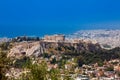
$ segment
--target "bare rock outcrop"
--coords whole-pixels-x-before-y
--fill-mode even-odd
[[[19,43],[15,43],[15,44],[11,50],[9,52],[7,56],[10,57],[14,57],[19,58],[19,57],[24,55],[29,56],[34,56],[38,57],[40,54],[44,53],[44,46],[43,46],[38,42],[31,42],[33,43],[27,42],[21,42]]]

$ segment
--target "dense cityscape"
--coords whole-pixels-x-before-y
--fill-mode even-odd
[[[69,35],[68,34],[68,38],[77,39],[83,39],[87,40],[85,39],[93,41],[94,40],[98,42],[100,44],[102,44],[100,45],[104,47],[107,46],[109,48],[120,47],[120,41],[119,43],[120,39],[120,30],[115,29],[117,30],[108,29],[107,31],[107,29],[105,30],[99,29],[101,30],[81,30]]]

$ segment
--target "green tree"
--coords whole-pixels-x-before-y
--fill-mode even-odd
[[[59,69],[51,69],[49,72],[50,79],[53,80],[60,80],[60,74]]]
[[[2,51],[0,51],[0,80],[7,80],[6,76],[5,78],[5,73],[9,68],[9,59],[7,57],[7,53]]]
[[[30,69],[31,71],[31,79],[34,80],[47,80],[47,72],[48,74],[47,70],[47,66],[45,62],[42,63],[38,65],[39,64],[35,64],[31,65]]]
[[[114,67],[112,66],[108,67],[107,67],[106,71],[114,71]]]

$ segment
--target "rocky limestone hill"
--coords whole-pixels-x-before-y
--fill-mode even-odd
[[[9,57],[13,57],[18,58],[21,56],[25,55],[26,56],[33,56],[38,57],[42,54],[47,53],[60,54],[75,53],[81,53],[87,51],[94,52],[98,52],[102,49],[101,48],[99,44],[86,43],[84,42],[78,43],[66,43],[58,42],[60,43],[54,42],[49,42],[37,41],[35,42],[18,42],[14,43],[13,47],[11,48],[7,56]]]

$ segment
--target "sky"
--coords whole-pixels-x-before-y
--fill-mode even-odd
[[[11,37],[24,35],[37,36],[41,36],[47,34],[52,34],[59,33],[68,34],[79,30],[94,29],[120,29],[120,0],[0,0],[0,36],[4,36]]]

